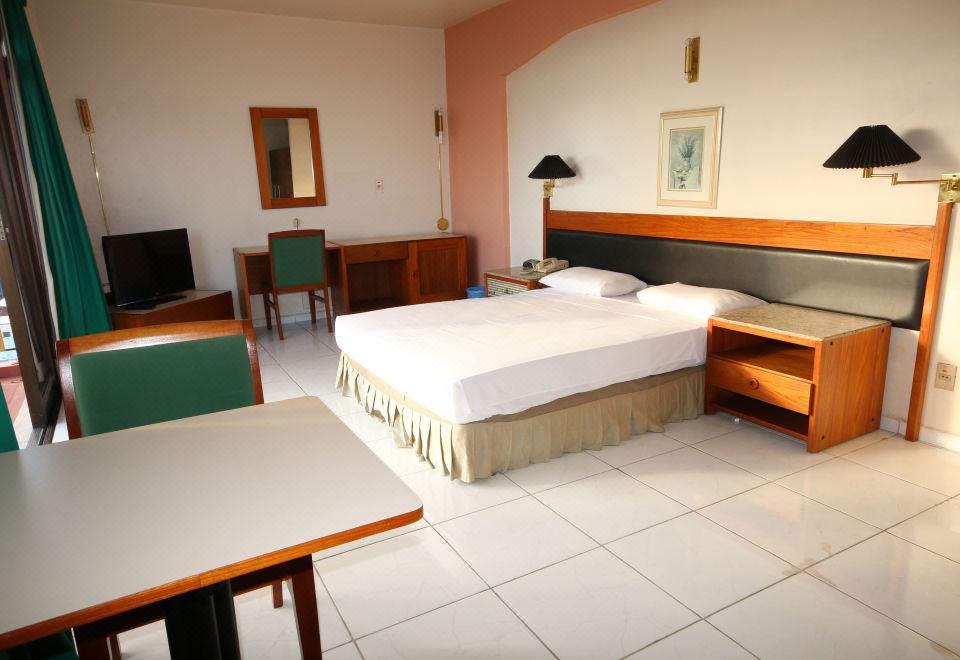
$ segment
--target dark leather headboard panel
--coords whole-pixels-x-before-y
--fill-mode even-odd
[[[569,260],[571,266],[587,266],[629,273],[652,285],[676,282],[738,290],[767,300],[885,319],[902,328],[919,329],[929,261],[924,260],[809,251],[550,229],[547,235],[547,255]]]

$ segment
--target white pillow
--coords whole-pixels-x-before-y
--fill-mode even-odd
[[[637,297],[640,302],[655,308],[670,311],[705,320],[714,315],[738,309],[758,306],[767,303],[760,299],[737,291],[696,286],[679,283],[648,287],[638,293]]]
[[[538,281],[542,284],[560,290],[587,295],[611,297],[629,294],[646,286],[644,282],[631,275],[617,272],[586,267],[574,267],[551,273]]]

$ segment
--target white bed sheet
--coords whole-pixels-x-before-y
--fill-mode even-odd
[[[514,413],[570,395],[644,377],[705,363],[707,322],[644,306],[632,295],[615,298],[600,298],[544,289],[524,294],[416,305],[343,316],[336,319],[336,342],[343,352],[391,387],[447,421],[460,424],[482,420],[494,415]]]

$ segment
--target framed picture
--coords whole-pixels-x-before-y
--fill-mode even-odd
[[[657,205],[676,206],[716,208],[722,114],[721,106],[703,109],[660,113],[660,143]]]

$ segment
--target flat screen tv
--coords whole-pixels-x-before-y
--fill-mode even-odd
[[[106,268],[115,306],[161,302],[177,299],[169,294],[195,288],[195,284],[187,232],[186,228],[159,231],[102,236],[102,242]]]

